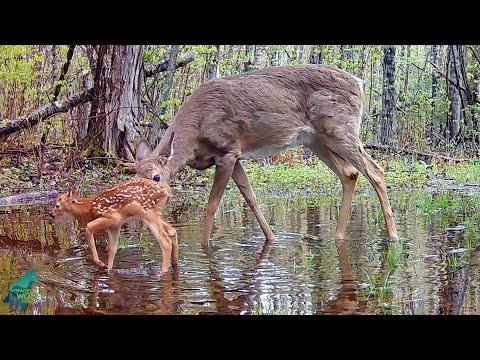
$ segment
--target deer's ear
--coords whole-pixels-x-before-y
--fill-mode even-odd
[[[151,149],[147,141],[143,139],[142,139],[137,146],[136,152],[135,159],[137,162],[142,160],[148,156],[151,152]]]
[[[70,198],[74,198],[78,197],[78,191],[77,187],[74,187],[69,191],[68,195]]]
[[[172,149],[174,138],[174,133],[173,131],[169,133],[171,134],[166,135],[167,137],[164,142],[163,138],[162,140],[153,151],[154,155],[158,157],[158,156],[168,158],[172,153]]]

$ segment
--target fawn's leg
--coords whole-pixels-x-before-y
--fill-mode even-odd
[[[178,263],[179,252],[178,243],[178,238],[176,229],[174,227],[162,220],[161,221],[161,228],[165,236],[171,239],[172,245],[172,267],[176,267]]]
[[[107,266],[99,259],[95,243],[94,234],[96,231],[103,230],[107,229],[118,224],[118,220],[113,218],[107,218],[103,217],[92,221],[87,224],[86,229],[87,236],[90,248],[92,253],[93,261],[97,266],[101,268],[105,268]]]
[[[117,250],[118,243],[118,239],[120,234],[121,226],[114,226],[109,232],[108,253],[107,270],[110,275],[110,273],[113,267],[114,260]]]
[[[172,249],[172,242],[170,237],[166,236],[162,228],[162,221],[160,215],[156,214],[151,211],[143,216],[143,220],[148,226],[159,243],[161,247],[162,251],[162,272],[164,273],[168,272],[171,261]]]

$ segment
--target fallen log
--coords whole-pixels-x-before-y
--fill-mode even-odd
[[[422,152],[406,148],[402,148],[398,149],[391,146],[386,145],[368,144],[364,144],[364,148],[374,150],[386,152],[390,152],[398,154],[405,154],[414,156],[421,159],[425,161],[430,161],[434,159],[445,161],[459,162],[463,162],[468,161],[468,159],[458,158],[453,158],[447,155],[431,152]]]
[[[51,202],[54,198],[58,196],[58,192],[55,190],[50,191],[36,191],[27,193],[23,193],[6,197],[0,198],[0,206],[25,205],[29,204],[46,203]]]

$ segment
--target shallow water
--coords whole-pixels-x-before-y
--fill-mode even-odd
[[[177,228],[180,242],[179,271],[161,275],[161,247],[151,239],[148,229],[138,222],[123,230],[112,275],[97,269],[91,262],[84,232],[74,220],[53,222],[47,214],[53,201],[35,205],[0,207],[0,297],[6,297],[10,283],[31,268],[36,270],[38,280],[33,286],[35,301],[27,307],[27,314],[447,314],[480,314],[480,284],[479,257],[471,242],[475,234],[478,196],[451,192],[439,194],[428,192],[392,192],[390,196],[394,209],[401,242],[395,243],[386,242],[386,232],[377,198],[369,193],[355,196],[345,242],[334,241],[334,235],[340,194],[326,195],[258,195],[259,202],[278,240],[267,246],[252,212],[236,192],[224,200],[217,217],[210,248],[206,250],[201,245],[203,206],[169,205],[164,212],[165,218]],[[97,243],[101,260],[106,258],[105,238],[98,238]],[[0,313],[11,313],[9,306],[0,302]]]

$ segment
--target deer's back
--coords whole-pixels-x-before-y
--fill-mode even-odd
[[[101,215],[105,215],[109,212],[123,210],[131,210],[131,212],[136,212],[139,210],[147,211],[160,208],[162,207],[168,198],[172,196],[172,191],[168,184],[161,182],[156,182],[152,180],[143,178],[137,178],[115,186],[102,192],[92,200],[93,209]]]
[[[307,108],[307,100],[314,93],[320,91],[328,91],[336,94],[346,102],[351,102],[364,95],[360,85],[362,80],[342,70],[322,65],[307,64],[294,66],[272,67],[250,72],[240,75],[220,78],[205,83],[194,92],[180,109],[179,114],[184,110],[206,121],[216,115],[232,115],[241,116],[245,114],[266,113],[292,113],[305,112]],[[182,115],[178,119],[182,121]]]
[[[198,168],[202,168],[209,163],[203,160],[213,153],[217,155],[233,151],[239,153],[244,158],[255,158],[270,155],[283,149],[308,142],[311,134],[315,132],[322,114],[332,114],[340,107],[359,110],[363,99],[362,80],[344,71],[327,66],[310,64],[294,66],[272,67],[235,76],[221,78],[205,83],[191,95],[180,109],[171,126],[180,142],[197,144],[196,157],[189,165]],[[328,98],[334,101],[323,101]]]

